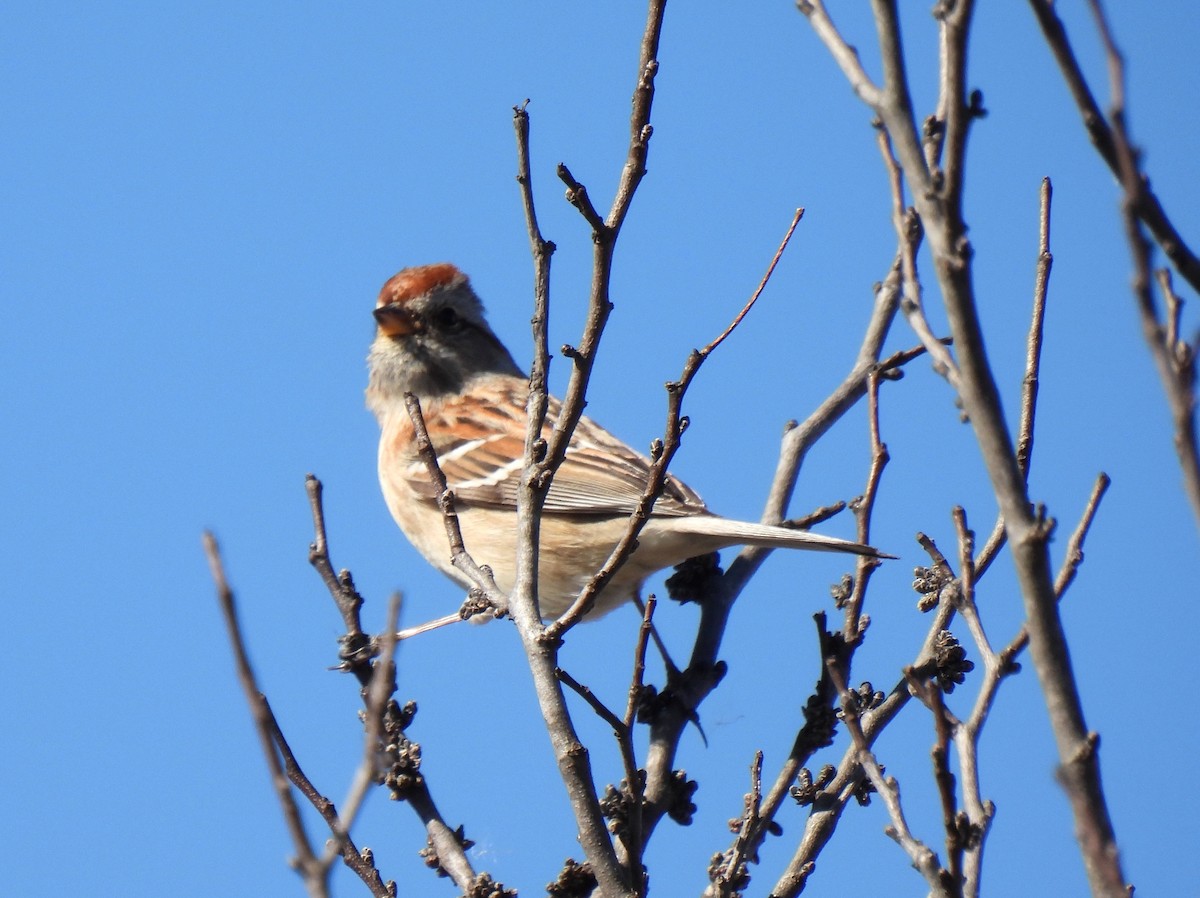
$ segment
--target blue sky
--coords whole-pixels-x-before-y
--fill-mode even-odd
[[[374,422],[361,403],[374,293],[401,266],[451,259],[471,275],[501,336],[526,359],[532,271],[516,185],[511,106],[530,97],[535,187],[544,231],[555,243],[551,345],[577,338],[588,283],[589,235],[552,173],[562,160],[606,207],[623,161],[642,7],[577,5],[44,3],[11,3],[3,15],[0,266],[3,295],[3,536],[9,572],[2,652],[3,878],[12,894],[302,894],[285,861],[291,851],[235,678],[199,542],[203,527],[219,534],[260,679],[310,776],[340,801],[361,751],[354,684],[332,672],[340,620],[306,558],[311,529],[302,480],[309,470],[324,479],[334,563],[353,570],[378,629],[390,591],[403,590],[410,623],[452,611],[462,597],[402,541],[377,494]],[[1194,813],[1200,788],[1184,766],[1200,749],[1187,686],[1195,677],[1197,529],[1183,498],[1162,396],[1136,322],[1113,181],[1092,151],[1024,4],[980,4],[970,73],[990,113],[971,134],[967,200],[982,318],[1010,417],[1021,376],[1035,255],[1038,181],[1054,179],[1053,268],[1032,492],[1061,521],[1056,560],[1100,470],[1114,478],[1063,612],[1090,726],[1102,733],[1102,767],[1128,876],[1144,894],[1185,894],[1200,885]],[[754,287],[797,205],[808,211],[761,304],[701,372],[686,404],[693,423],[674,469],[723,514],[758,517],[786,420],[806,416],[850,367],[877,282],[895,252],[885,182],[866,113],[792,5],[704,3],[667,9],[649,170],[617,249],[613,314],[590,395],[589,412],[637,447],[661,432],[664,381],[677,376],[689,350],[718,334]],[[400,695],[421,705],[411,736],[422,743],[430,785],[449,821],[466,825],[477,867],[533,895],[578,848],[512,627],[497,623],[436,633],[402,647]],[[836,558],[775,554],[738,605],[724,651],[731,675],[702,711],[709,745],[685,735],[680,763],[702,783],[693,827],[662,826],[650,856],[656,894],[698,894],[710,855],[730,842],[723,821],[739,813],[754,750],[778,765],[818,670],[811,620],[844,567]],[[968,427],[958,424],[949,389],[920,361],[883,394],[882,429],[893,458],[880,494],[874,540],[902,558],[876,576],[867,608],[874,622],[854,675],[890,689],[927,626],[911,588],[918,529],[952,545],[951,506],[961,503],[982,535],[996,513]],[[990,895],[1085,895],[1086,889],[1032,667],[1004,685],[983,740],[984,791],[999,807],[984,861]],[[1132,126],[1156,188],[1185,237],[1200,243],[1200,129],[1192,105],[1200,20],[1178,0],[1111,10],[1129,66]],[[874,805],[849,810],[805,894],[925,894]],[[880,760],[900,779],[914,831],[940,849],[938,810],[929,777],[930,720],[913,706],[878,744]],[[453,895],[415,856],[424,839],[411,812],[374,796],[358,835],[408,894]],[[863,410],[833,430],[805,464],[793,512],[858,494],[867,468]],[[573,633],[567,667],[616,703],[627,681],[636,620],[628,609]],[[1021,617],[1007,555],[981,584],[983,613],[994,643],[1008,642]],[[919,3],[905,21],[916,104],[927,112],[934,93],[933,26]],[[789,809],[755,876],[757,895],[774,882],[805,813]],[[1082,4],[1060,4],[1100,92],[1105,72]],[[577,708],[602,784],[621,775],[604,727]],[[832,10],[873,71],[872,30],[859,11]],[[681,654],[696,612],[664,604],[658,623]],[[901,322],[888,349],[916,342]],[[824,530],[850,536],[849,520],[833,520]],[[339,873],[339,895],[361,894]]]

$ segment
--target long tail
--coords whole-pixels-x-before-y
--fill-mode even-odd
[[[770,547],[848,553],[883,559],[893,559],[897,556],[885,553],[871,546],[813,532],[772,525],[737,521],[709,515],[693,515],[674,519],[671,526],[678,531],[722,539],[726,545],[752,545]]]

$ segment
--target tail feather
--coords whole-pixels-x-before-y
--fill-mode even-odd
[[[883,559],[893,559],[897,556],[885,553],[871,546],[822,534],[779,526],[731,520],[714,515],[692,515],[672,519],[672,528],[678,532],[710,537],[721,540],[724,545],[748,545],[847,553]]]

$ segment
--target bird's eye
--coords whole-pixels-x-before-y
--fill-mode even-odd
[[[458,328],[462,322],[460,317],[454,308],[446,306],[440,309],[435,313],[434,318],[436,324],[441,328],[447,330],[452,330]]]

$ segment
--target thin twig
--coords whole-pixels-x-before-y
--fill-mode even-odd
[[[657,56],[666,0],[650,0],[641,49],[630,123],[631,134],[625,163],[611,209],[603,222],[587,197],[586,188],[572,176],[565,166],[560,166],[559,175],[568,185],[571,202],[577,206],[593,230],[593,274],[585,327],[579,343],[569,352],[573,367],[561,408],[542,460],[537,465],[535,480],[542,495],[549,489],[553,474],[564,458],[572,435],[582,413],[586,391],[602,334],[612,307],[609,295],[612,260],[616,241],[638,185],[645,174],[645,165],[651,133],[650,118],[654,93],[654,81],[658,68]]]
[[[1191,346],[1180,339],[1180,325],[1183,306],[1183,302],[1174,289],[1170,269],[1163,268],[1156,271],[1156,276],[1167,307],[1165,341],[1168,347],[1177,353],[1182,349],[1187,350],[1189,356],[1188,361],[1194,364],[1194,350]]]
[[[335,573],[329,552],[323,504],[323,483],[311,473],[306,475],[305,483],[314,525],[314,539],[309,548],[309,562],[317,570],[341,613],[346,630],[343,646],[344,650],[361,649],[364,637],[360,616],[363,598],[356,590],[348,570]],[[358,662],[367,663],[370,658],[359,658]]]
[[[310,474],[306,483],[314,520],[315,536],[310,551],[310,560],[321,575],[346,623],[347,633],[340,637],[342,669],[351,673],[368,692],[377,670],[371,661],[378,655],[380,643],[406,638],[401,632],[374,640],[362,632],[359,616],[362,600],[354,588],[351,574],[345,570],[333,576],[325,529],[321,483]],[[417,775],[402,796],[421,821],[431,845],[437,853],[441,868],[462,889],[467,890],[477,877],[456,834],[444,821],[423,777]],[[300,773],[296,764],[296,776],[292,776],[293,781],[311,800],[323,802],[318,807],[336,839],[340,841],[343,860],[361,874],[374,869],[369,852],[360,856],[340,824],[332,803],[318,793],[311,785],[296,780]],[[390,717],[402,713],[390,702],[385,713]],[[392,719],[397,729],[402,728],[399,720]]]
[[[855,362],[839,386],[802,424],[789,426],[784,435],[777,467],[762,520],[779,521],[794,491],[807,451],[866,394],[869,377],[881,369],[880,354],[900,303],[902,291],[902,264],[899,251],[890,271],[876,291],[873,309]],[[690,703],[655,722],[647,764],[650,801],[659,808],[665,801],[667,775],[671,769],[678,740],[688,716],[720,678],[712,676],[732,604],[766,557],[765,549],[743,548],[702,608],[702,618],[687,670]],[[815,811],[805,832],[805,840],[771,892],[780,896],[795,895],[803,888],[814,867],[813,859],[830,836],[844,805],[833,804],[832,813]],[[776,809],[800,766],[807,760],[808,743],[795,746],[784,770],[791,770],[785,781],[782,771],[766,802]],[[924,348],[898,353],[882,365],[891,372],[925,352]],[[891,701],[897,711],[909,697],[906,690]],[[848,785],[839,794],[849,800],[854,788]]]
[[[523,455],[525,461],[522,477],[528,481],[518,492],[518,544],[521,548],[516,575],[516,591],[523,597],[529,594],[537,605],[541,514],[546,492],[541,483],[545,476],[537,466],[546,450],[544,429],[549,401],[548,376],[550,357],[548,341],[550,276],[551,258],[556,246],[543,237],[536,216],[530,160],[529,134],[530,126],[526,105],[514,108],[514,127],[516,132],[518,175],[534,268],[534,310],[531,322],[533,349],[526,406],[527,418]],[[553,465],[548,472],[551,477],[558,468]]]
[[[762,804],[762,769],[764,756],[762,750],[757,750],[750,767],[751,781],[750,792],[744,796],[744,807],[733,844],[715,870],[710,869],[710,886],[705,895],[727,896],[739,895],[749,877],[746,868],[747,861],[755,860],[763,826],[761,814]]]
[[[899,370],[909,363],[927,352],[926,348],[922,344],[905,350],[899,350],[878,363],[877,372],[882,379],[893,379],[898,376]],[[937,341],[946,346],[952,345],[952,338],[944,337]]]
[[[955,732],[955,742],[962,774],[964,803],[969,822],[975,833],[975,843],[967,853],[964,869],[964,894],[972,896],[979,895],[983,844],[988,834],[995,809],[991,802],[983,800],[980,789],[978,747],[982,731],[1003,680],[1018,669],[1016,659],[1028,644],[1028,632],[1024,624],[1014,639],[997,654],[992,651],[986,640],[977,641],[983,666],[982,680],[971,714]],[[1109,483],[1107,476],[1100,474],[1078,525],[1068,541],[1067,557],[1055,582],[1056,597],[1061,600],[1083,560],[1082,545],[1096,514],[1101,499]]]
[[[591,227],[594,235],[598,237],[606,232],[606,224],[603,218],[592,203],[586,187],[574,177],[567,166],[560,162],[556,169],[557,176],[567,186],[566,197],[567,201],[577,208]]]
[[[1000,402],[999,393],[987,354],[974,290],[971,247],[961,207],[961,193],[940,184],[930,171],[917,132],[905,68],[896,0],[872,0],[884,72],[881,101],[873,108],[891,138],[929,244],[961,375],[957,393],[973,430],[1003,518],[1014,560],[1029,628],[1031,653],[1061,761],[1060,780],[1068,786],[1078,833],[1091,835],[1083,844],[1083,859],[1094,893],[1116,896],[1121,875],[1113,828],[1102,785],[1094,735],[1088,729],[1053,588],[1048,551],[1051,524],[1032,505]],[[962,102],[946,104],[947,115],[963,117],[960,123],[946,122],[947,130],[966,127],[966,120],[975,112]],[[943,72],[942,84],[962,85],[966,76],[964,53],[956,71]],[[945,170],[962,166],[962,160],[945,159]],[[965,141],[954,151],[965,152]]]
[[[942,691],[936,684],[921,676],[912,668],[906,668],[904,672],[911,689],[931,711],[935,726],[935,743],[931,751],[934,778],[941,804],[947,857],[947,863],[943,882],[948,893],[956,898],[962,898],[964,891],[963,859],[968,840],[966,820],[957,807],[956,779],[950,768],[949,748],[953,734],[960,725],[946,706]]]
[[[798,895],[812,871],[817,857],[832,836],[846,806],[860,791],[864,775],[859,762],[857,745],[850,745],[837,766],[835,774],[822,788],[819,801],[815,802],[799,843],[786,868],[772,889],[772,894],[787,898]],[[935,659],[934,651],[940,636],[950,625],[960,604],[956,596],[955,575],[948,561],[932,539],[924,534],[918,534],[918,541],[927,552],[940,581],[948,585],[943,588],[924,641],[909,669],[926,670]],[[861,731],[868,745],[872,744],[914,696],[907,675],[896,683],[881,703],[858,715]],[[967,796],[977,793],[977,778],[972,768],[963,766],[964,790]],[[973,821],[989,822],[992,812],[991,805],[981,801],[971,815]],[[974,854],[968,853],[965,866],[969,875]],[[1011,670],[1001,658],[1004,674]],[[981,725],[985,711],[976,723],[976,731]],[[986,833],[986,828],[980,828],[980,840]],[[964,729],[960,729],[955,740],[962,737]],[[975,570],[975,579],[983,573]],[[976,807],[968,801],[968,809]]]
[[[1124,63],[1099,0],[1088,0],[1104,44],[1110,79],[1111,105],[1110,114],[1113,144],[1118,163],[1117,172],[1124,192],[1121,211],[1134,268],[1132,286],[1146,343],[1149,347],[1163,385],[1174,427],[1174,443],[1181,467],[1184,490],[1200,525],[1200,444],[1196,429],[1196,371],[1190,356],[1182,366],[1175,345],[1167,341],[1172,325],[1162,322],[1153,292],[1152,247],[1143,230],[1140,210],[1146,203],[1147,181],[1140,168],[1140,159],[1129,135],[1126,120]]]
[[[705,361],[727,338],[750,311],[767,285],[803,214],[803,208],[797,210],[765,273],[748,301],[721,333],[704,347],[691,353],[678,380],[667,384],[668,402],[667,419],[662,440],[656,443],[648,480],[623,536],[602,567],[591,579],[568,610],[556,621],[547,627],[543,638],[556,641],[569,629],[579,622],[593,606],[599,593],[636,549],[638,535],[650,517],[655,503],[666,483],[668,466],[681,445],[682,436],[688,423],[682,412],[683,399],[689,387]]]
[[[981,114],[977,95],[969,96],[967,88],[967,52],[969,33],[975,5],[974,0],[955,0],[936,4],[934,14],[939,23],[939,72],[938,117],[946,135],[939,146],[942,150],[940,177],[934,178],[951,220],[959,218],[964,188],[967,138],[972,121]]]
[[[614,732],[619,732],[625,729],[625,724],[619,717],[600,700],[590,688],[582,684],[564,669],[558,668],[555,673],[558,679],[582,698],[593,710],[596,714],[613,728]]]
[[[427,430],[419,400],[413,393],[405,392],[404,397],[406,409],[414,428],[414,439],[418,454],[425,464],[431,481],[436,491],[436,500],[441,510],[451,553],[452,565],[468,577],[497,613],[502,613],[507,606],[507,598],[497,586],[490,570],[476,564],[465,548],[461,528],[455,506],[454,495],[441,468]]]
[[[983,683],[971,715],[956,731],[955,739],[962,770],[964,803],[979,842],[966,856],[964,864],[965,892],[978,895],[979,863],[983,843],[995,809],[980,796],[975,747],[1001,681],[1016,669],[1014,659],[1028,642],[1023,628],[1017,639],[997,655],[992,666],[986,666]],[[831,837],[847,803],[858,793],[863,775],[859,767],[857,746],[852,745],[843,756],[832,779],[825,785],[791,861],[771,891],[782,898],[797,895],[802,890],[820,852]],[[882,703],[859,716],[864,739],[871,745],[906,705],[913,695],[907,676],[895,684]],[[1081,548],[1108,480],[1102,474],[1075,531],[1068,542],[1067,560],[1058,577],[1060,599],[1083,556]],[[927,630],[927,635],[910,668],[926,669],[931,660],[936,636],[948,628],[960,603],[943,596]],[[919,538],[943,578],[955,578],[947,560],[932,540],[922,534]],[[973,577],[976,581],[985,572],[975,568]],[[788,783],[794,776],[799,764],[789,774]],[[763,805],[770,806],[772,791]]]
[[[1028,0],[1047,43],[1052,52],[1081,115],[1085,129],[1097,151],[1113,173],[1121,179],[1122,166],[1112,126],[1101,110],[1075,55],[1063,23],[1056,13],[1054,0]],[[1142,178],[1136,213],[1145,224],[1176,269],[1195,291],[1200,292],[1200,261],[1174,226],[1150,185],[1149,178]]]
[[[887,808],[891,825],[884,830],[909,856],[915,868],[924,876],[933,896],[937,898],[953,898],[953,894],[946,886],[947,871],[943,869],[936,853],[914,835],[908,825],[901,805],[899,785],[894,777],[885,775],[871,748],[871,744],[861,726],[856,696],[848,689],[836,659],[827,657],[826,664],[842,701],[843,722],[851,736],[858,763]]]
[[[815,32],[825,44],[856,93],[868,105],[874,107],[880,102],[880,90],[871,80],[862,65],[856,50],[843,39],[826,10],[823,0],[798,0],[797,6],[800,12],[808,18]]]
[[[738,841],[743,843],[740,849],[736,843],[727,850],[726,857],[731,856],[736,849],[745,857],[757,859],[758,851],[773,825],[780,808],[789,795],[800,771],[818,750],[832,744],[835,724],[833,706],[837,699],[837,693],[823,658],[824,650],[828,636],[826,614],[819,611],[814,617],[821,647],[820,674],[815,690],[804,706],[804,725],[798,730],[789,753],[770,788],[757,802],[755,810],[756,825],[744,835],[739,829]],[[729,893],[733,883],[728,878],[712,881],[706,890],[704,898],[718,898]],[[798,879],[802,882],[811,871],[813,865],[807,864],[798,871]],[[778,887],[771,894],[780,893]]]
[[[675,701],[658,715],[653,722],[646,762],[647,777],[644,839],[648,839],[672,802],[674,760],[681,735],[699,705],[723,677],[723,668],[716,660],[732,603],[768,554],[766,549],[744,549],[701,606],[701,620],[686,670],[679,675],[671,691]],[[878,292],[874,308],[855,366],[832,396],[800,426],[788,428],[763,521],[782,521],[803,458],[809,447],[865,394],[867,377],[878,365],[880,351],[899,302],[898,276],[890,276]],[[687,383],[704,357],[696,350],[689,359],[679,383]],[[677,422],[673,403],[678,392],[672,384],[667,422]]]
[[[1052,185],[1049,178],[1043,178],[1039,195],[1039,247],[1034,282],[1034,297],[1030,324],[1026,344],[1026,363],[1023,378],[1017,444],[1017,463],[1027,484],[1032,463],[1038,390],[1040,382],[1040,361],[1044,340],[1044,318],[1053,258],[1050,248],[1050,236]],[[1006,542],[1003,516],[999,515],[996,520],[991,533],[973,564],[981,572],[986,570],[996,558]]]
[[[272,784],[296,852],[293,866],[301,875],[310,896],[321,898],[328,895],[328,873],[314,852],[289,783],[273,734],[278,730],[272,713],[259,687],[249,658],[236,609],[236,600],[227,579],[217,542],[212,533],[206,531],[201,538],[233,653],[238,680],[249,706],[262,751],[270,772]]]
[[[960,550],[958,584],[958,610],[967,624],[974,641],[986,658],[990,659],[993,654],[990,644],[985,633],[975,600],[975,584],[977,576],[973,555],[976,535],[967,527],[965,510],[959,505],[952,510]]]
[[[1107,474],[1101,472],[1098,476],[1082,517],[1076,529],[1068,540],[1066,556],[1055,582],[1055,593],[1059,599],[1073,581],[1083,558],[1082,545],[1097,513],[1099,504],[1112,481]]]
[[[341,841],[340,855],[345,865],[358,875],[376,898],[395,898],[395,883],[383,880],[374,864],[373,854],[369,849],[359,850],[349,835],[341,832],[338,814],[333,802],[317,790],[300,766],[290,746],[272,713],[270,717],[273,739],[279,750],[289,779],[314,807],[330,829]],[[330,869],[323,864],[324,870]]]
[[[871,461],[864,493],[852,503],[858,527],[856,537],[862,544],[870,544],[870,523],[883,472],[890,459],[888,451],[880,436],[878,395],[880,378],[877,372],[868,377],[868,418],[870,426]],[[857,574],[851,594],[846,606],[843,635],[847,645],[853,646],[858,644],[863,634],[862,610],[872,573],[881,565],[877,559],[861,557],[857,564]]]
[[[399,641],[397,629],[402,597],[394,593],[390,599],[386,625],[378,641],[379,655],[374,662],[372,676],[365,690],[365,698],[363,756],[339,815],[339,834],[347,834],[351,831],[369,790],[380,779],[380,755],[385,709],[396,688],[395,652]],[[329,862],[333,853],[339,849],[342,836],[338,835],[327,849],[325,861]]]
[[[631,878],[634,883],[642,882],[645,874],[641,861],[641,832],[642,778],[639,772],[633,745],[631,722],[620,718],[599,699],[591,688],[581,683],[564,669],[558,667],[555,672],[558,679],[583,699],[595,713],[611,727],[621,756],[625,775],[625,781],[630,793],[627,808],[627,817]]]
[[[650,636],[653,631],[653,617],[657,604],[657,599],[651,594],[642,609],[642,618],[634,653],[634,663],[624,719],[626,727],[632,728],[636,715],[637,707],[643,696],[646,655]]]
[[[773,273],[788,245],[804,213],[803,207],[796,209],[792,220],[773,257],[757,287],[745,305],[720,335],[699,351],[702,356],[707,357],[736,329],[756,303],[767,285]]]
[[[978,746],[987,708],[972,716],[965,725],[953,719],[945,705],[940,684],[927,681],[928,705],[933,711],[943,755],[940,760],[945,762],[946,743],[953,737],[962,778],[963,810],[945,819],[950,868],[955,886],[961,895],[977,898],[981,876],[983,847],[994,811],[991,803],[983,801],[980,784]],[[987,636],[975,597],[975,587],[980,573],[975,564],[975,534],[968,526],[964,508],[954,507],[953,513],[959,548],[959,592],[957,603],[959,612],[966,621],[987,676],[994,675],[997,688],[1001,678],[1013,669],[1007,660],[996,655]],[[953,783],[948,769],[938,771],[939,786],[944,789]]]
[[[924,309],[922,290],[916,264],[916,256],[923,234],[919,219],[904,203],[903,173],[895,158],[890,137],[885,127],[877,127],[877,140],[887,173],[892,195],[892,213],[893,227],[898,239],[902,291],[901,308],[914,332],[931,358],[935,371],[944,377],[957,391],[959,375],[957,365],[947,346],[948,342],[935,336]]]
[[[643,855],[645,843],[643,836],[643,817],[645,802],[645,777],[637,766],[632,738],[637,709],[645,691],[644,680],[646,655],[650,636],[658,642],[670,675],[674,667],[657,635],[653,621],[657,600],[652,594],[647,599],[642,609],[642,618],[634,653],[634,664],[623,722],[626,727],[617,735],[630,793],[628,856],[628,862],[635,882],[642,882],[646,876]],[[627,744],[621,744],[622,736]]]
[[[820,801],[814,803],[799,844],[771,892],[781,898],[793,898],[803,888],[819,854],[832,836],[847,804],[861,791],[864,775],[859,760],[859,749],[855,743],[848,748],[837,766],[835,774],[822,790]],[[868,745],[872,744],[907,704],[912,695],[906,678],[902,677],[880,704],[860,714],[858,719],[863,737]],[[927,631],[927,635],[912,664],[913,668],[924,668],[930,661],[938,634],[948,627],[955,611],[954,602],[945,601],[939,603]]]
[[[609,296],[614,246],[638,185],[645,174],[658,48],[665,11],[665,0],[650,0],[642,39],[630,123],[630,139],[624,167],[608,218],[598,223],[581,184],[573,191],[573,200],[582,211],[593,231],[593,273],[585,325],[579,344],[568,353],[573,366],[562,404],[548,440],[543,440],[541,429],[545,399],[545,383],[531,382],[524,466],[517,496],[517,554],[516,575],[509,609],[522,640],[539,703],[579,831],[579,840],[605,898],[637,898],[644,894],[645,880],[635,878],[629,864],[623,864],[607,830],[596,792],[588,753],[577,736],[557,674],[558,638],[546,639],[537,600],[536,581],[540,513],[555,474],[564,459],[584,407],[586,393],[600,340],[612,306]],[[545,323],[548,307],[539,268],[534,328],[536,356],[544,358]],[[530,216],[531,234],[536,232]]]
[[[1044,319],[1049,280],[1053,259],[1050,249],[1050,209],[1052,193],[1052,186],[1049,178],[1043,178],[1040,191],[1039,244],[1035,281],[1032,320],[1027,341],[1026,368],[1022,384],[1021,419],[1017,442],[1017,460],[1024,476],[1028,481],[1034,437],[1033,427],[1039,384],[1040,362],[1044,329]]]

